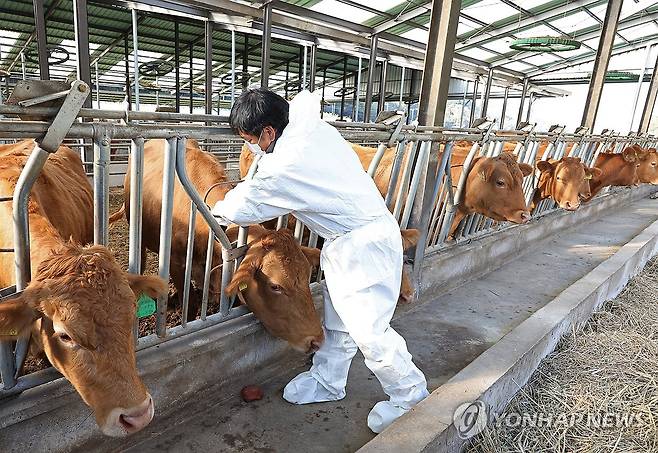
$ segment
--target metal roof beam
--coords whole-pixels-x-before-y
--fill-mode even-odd
[[[529,77],[534,77],[539,75],[562,70],[574,66],[591,62],[596,60],[596,53],[594,52],[570,59],[563,63],[553,66],[549,65],[529,72]],[[611,57],[646,47],[648,45],[656,45],[658,42],[658,34],[654,34],[643,38],[643,41],[628,44],[624,44],[613,47],[613,51]]]
[[[426,5],[430,4],[432,1],[427,1],[422,4],[403,13],[385,22],[374,27],[374,33],[380,33],[385,31],[393,27],[404,23],[410,21],[423,14],[430,10]],[[411,24],[418,28],[419,28],[417,24]],[[428,29],[425,26],[424,29]]]
[[[575,0],[560,7],[551,9],[517,21],[501,27],[492,29],[492,31],[472,39],[470,39],[484,32],[484,27],[464,34],[458,38],[463,44],[457,46],[458,50],[468,49],[474,47],[475,45],[493,41],[502,36],[510,33],[521,28],[536,25],[537,21],[542,21],[557,16],[564,16],[572,14],[582,6],[586,6],[593,3],[600,4],[603,0]],[[506,19],[510,19],[517,16],[511,16]],[[491,24],[487,27],[491,28]]]

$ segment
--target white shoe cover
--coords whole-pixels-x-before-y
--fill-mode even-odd
[[[346,394],[344,390],[337,394],[328,390],[313,376],[311,371],[307,371],[301,373],[291,380],[284,388],[283,398],[287,401],[294,404],[305,404],[340,400],[344,398]]]

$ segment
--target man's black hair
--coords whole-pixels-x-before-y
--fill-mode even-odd
[[[264,88],[257,88],[244,91],[235,102],[231,110],[229,121],[230,125],[235,132],[241,132],[256,136],[260,135],[266,126],[272,126],[279,136],[288,123],[289,119],[289,104],[285,99],[272,91]]]

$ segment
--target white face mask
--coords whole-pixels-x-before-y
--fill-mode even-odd
[[[262,130],[256,143],[254,144],[247,142],[246,143],[247,146],[254,155],[259,156],[263,156],[265,153],[262,149],[259,144],[263,134],[264,130]]]

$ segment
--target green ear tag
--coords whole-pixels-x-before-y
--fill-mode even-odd
[[[248,287],[247,283],[243,282],[240,282],[238,286],[239,291],[244,291]]]
[[[137,317],[140,318],[148,317],[156,312],[156,302],[152,299],[144,294],[141,294],[137,302]]]

